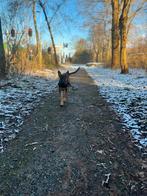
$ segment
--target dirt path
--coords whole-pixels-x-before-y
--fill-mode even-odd
[[[75,89],[70,91],[69,101],[64,108],[60,108],[57,89],[40,105],[26,121],[18,137],[10,143],[5,152],[0,155],[0,195],[3,196],[31,196],[80,196],[96,196],[119,195],[145,195],[145,185],[141,178],[144,178],[144,173],[141,169],[141,162],[140,155],[137,149],[131,144],[131,140],[128,134],[122,130],[121,124],[118,117],[110,108],[103,98],[99,94],[95,85],[91,79],[83,69],[72,79]],[[108,173],[111,173],[110,179],[108,187],[102,186],[102,181],[105,180]]]

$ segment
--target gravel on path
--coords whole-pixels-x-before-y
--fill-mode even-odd
[[[135,195],[137,196],[146,195],[145,172],[146,167],[145,162],[141,157],[141,155],[137,148],[132,144],[130,135],[122,129],[121,121],[116,113],[112,110],[110,106],[100,95],[97,90],[97,86],[83,69],[72,77],[72,83],[74,88],[70,89],[68,102],[62,109],[59,105],[59,99],[58,88],[47,97],[43,99],[41,103],[26,120],[19,135],[9,143],[4,153],[0,155],[0,196],[72,196],[90,196]]]

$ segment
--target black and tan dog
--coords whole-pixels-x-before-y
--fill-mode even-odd
[[[79,71],[80,68],[79,67],[76,71],[69,73],[69,72],[68,70],[65,74],[64,72],[62,75],[60,71],[58,71],[59,80],[58,87],[59,85],[60,100],[60,106],[63,106],[64,104],[64,102],[66,102],[68,98],[68,87],[72,86],[71,85],[70,80],[70,75],[74,74]]]

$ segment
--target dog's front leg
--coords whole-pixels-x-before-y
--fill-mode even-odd
[[[68,100],[68,92],[66,88],[65,93],[65,99],[67,103]]]
[[[67,102],[68,100],[67,89],[65,89],[64,92],[64,102]]]
[[[64,91],[62,89],[60,92],[60,106],[62,107],[64,104]]]

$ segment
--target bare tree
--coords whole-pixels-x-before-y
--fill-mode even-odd
[[[15,17],[13,18],[18,17],[20,17],[20,15],[24,15],[25,18],[26,11],[27,9],[27,14],[32,12],[33,18],[34,27],[35,31],[36,43],[36,50],[35,55],[40,68],[41,68],[42,62],[42,54],[41,45],[41,41],[39,37],[39,31],[37,25],[36,8],[37,0],[9,0],[8,2],[8,6],[9,10],[12,14],[12,18]]]
[[[38,0],[38,2],[40,6],[42,9],[47,25],[49,31],[52,44],[54,56],[56,66],[57,65],[59,64],[58,61],[56,49],[54,38],[54,36],[52,30],[52,23],[54,19],[57,15],[57,12],[58,14],[60,10],[63,5],[65,4],[66,0],[62,0],[61,2],[56,4],[56,2],[53,3],[56,5],[55,8],[51,8],[55,11],[53,11],[53,15],[49,18],[47,14],[46,8],[46,4],[49,2],[47,0],[44,4],[42,0]]]
[[[123,3],[123,4],[120,17],[119,19],[119,23],[120,37],[120,59],[121,73],[128,73],[128,69],[127,58],[126,48],[127,40],[127,27],[128,19],[128,15],[132,1],[133,0],[124,0]]]
[[[6,63],[5,54],[3,40],[2,28],[1,21],[1,17],[0,19],[0,77],[5,77],[6,75]]]
[[[127,44],[127,39],[128,33],[134,18],[143,8],[146,0],[139,0],[141,1],[133,0],[110,0],[112,1],[104,0],[96,0],[98,1],[92,0],[91,1],[85,0],[80,0],[81,11],[82,15],[87,19],[87,23],[91,23],[94,26],[98,24],[98,23],[102,24],[103,23],[102,16],[106,7],[103,5],[110,5],[110,1],[111,3],[112,18],[111,25],[112,25],[111,32],[111,52],[112,56],[111,61],[111,67],[113,68],[117,67],[121,67],[121,73],[128,73],[127,56],[126,52],[127,52],[126,46]],[[99,10],[99,3],[101,6],[101,10]],[[87,26],[90,28],[93,27],[88,24]],[[100,32],[97,32],[98,36],[100,36]]]
[[[41,0],[39,0],[39,4],[43,11],[45,18],[47,24],[51,39],[54,52],[55,64],[58,65],[58,61],[57,57],[56,48],[53,35],[50,23],[46,12],[45,5],[46,4],[43,4]]]
[[[132,0],[123,0],[122,2],[121,0],[120,9],[119,25],[120,39],[120,61],[121,73],[125,74],[129,72],[127,61],[127,49],[126,49],[128,33],[132,22],[135,17],[137,14],[143,7],[145,3],[145,0],[142,0],[138,6],[137,7],[135,11],[133,9],[132,13],[130,13],[131,7],[135,2]]]
[[[80,0],[79,7],[79,12],[83,15],[85,19],[84,24],[84,28],[88,28],[90,33],[89,32],[89,36],[91,44],[91,48],[93,56],[93,60],[96,61],[102,61],[108,64],[110,64],[110,53],[111,49],[110,36],[110,28],[111,16],[110,1],[106,0],[96,0],[98,1],[92,0],[91,1],[85,0]]]
[[[51,23],[66,0],[63,0],[61,3],[57,4],[57,6],[55,10],[53,10],[53,14],[51,18],[49,19],[47,15],[46,6],[47,8],[48,1],[45,1],[45,3],[41,0],[26,0],[22,1],[14,0],[9,0],[9,4],[11,8],[11,10],[15,10],[13,8],[17,6],[18,7],[16,8],[21,10],[27,8],[27,9],[32,8],[33,18],[34,25],[36,38],[37,49],[37,53],[39,64],[41,64],[41,58],[42,60],[41,51],[41,42],[39,37],[39,33],[37,25],[36,8],[37,3],[41,8],[45,17],[45,22],[46,20],[47,25],[50,35],[51,40],[54,53],[55,64],[58,65],[58,60],[56,52],[56,48],[54,40],[54,36],[52,32],[52,28]],[[54,4],[56,4],[55,2]]]
[[[42,55],[41,42],[39,37],[39,33],[37,25],[36,12],[36,0],[33,0],[32,5],[32,9],[33,19],[35,31],[36,38],[36,42],[37,48],[36,47],[37,51],[37,53],[38,61],[41,69],[42,61]]]
[[[118,67],[119,65],[119,0],[111,0],[112,10],[112,30],[111,37],[112,35],[111,41],[112,39],[112,54],[111,67],[114,68]]]
[[[91,30],[90,35],[90,39],[92,47],[93,60],[97,62],[100,62],[104,60],[103,58],[104,56],[103,54],[105,49],[104,40],[105,38],[103,26],[102,24],[96,24],[98,25],[94,25]]]

